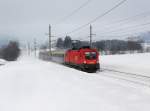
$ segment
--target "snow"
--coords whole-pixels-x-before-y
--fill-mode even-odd
[[[102,76],[102,74],[107,72],[93,73],[88,73],[84,72],[74,69],[63,66],[55,63],[43,61],[37,59],[33,57],[23,56],[17,61],[8,63],[0,67],[0,111],[149,111],[150,109],[150,88],[145,89],[145,88],[141,89],[140,86],[132,87],[125,83],[121,83],[122,81],[115,82],[115,79]],[[129,64],[125,59],[129,58],[134,55],[129,55],[123,56],[117,55],[119,56],[101,56],[102,65],[107,66],[111,68],[120,68],[120,70],[128,68],[122,65]],[[149,54],[141,54],[142,59],[146,59],[146,57],[150,56]],[[135,57],[131,57],[134,59],[141,58],[136,54]],[[116,63],[114,59],[117,59]],[[141,59],[137,60],[141,62]],[[147,65],[148,62],[145,60]],[[145,66],[143,62],[143,67]]]
[[[145,54],[140,53],[138,54],[133,54],[117,55],[116,55],[100,56],[101,62],[104,68],[114,69],[122,71],[136,73],[138,74],[150,76],[150,53],[143,53]]]
[[[0,59],[0,65],[2,65],[6,64],[6,61],[4,59]]]

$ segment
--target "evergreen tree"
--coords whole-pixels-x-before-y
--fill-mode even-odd
[[[70,36],[66,36],[64,42],[64,48],[71,48],[72,44],[72,40]]]
[[[57,40],[56,47],[59,48],[63,48],[63,46],[64,42],[62,38],[58,38]]]

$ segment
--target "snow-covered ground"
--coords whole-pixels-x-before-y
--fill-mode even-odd
[[[2,65],[6,64],[6,61],[2,59],[0,59],[0,65]]]
[[[121,80],[116,81],[116,79],[110,78],[102,75],[107,72],[93,73],[87,73],[83,72],[57,64],[36,59],[36,58],[24,56],[19,59],[18,61],[14,62],[7,63],[6,65],[0,66],[0,111],[150,111],[150,89],[147,87],[140,86],[128,83]],[[101,67],[104,66],[111,68],[116,68],[122,70],[128,69],[128,71],[134,71],[129,66],[135,67],[127,62],[128,59],[132,60],[134,59],[138,59],[137,61],[135,60],[134,64],[138,62],[142,63],[142,59],[145,61],[145,65],[143,61],[140,68],[145,70],[146,65],[148,65],[146,58],[150,57],[150,54],[141,54],[140,56],[136,55],[132,55],[104,56],[101,57],[102,62]],[[148,68],[145,73],[147,74]],[[133,63],[132,61],[129,62]]]
[[[150,76],[150,53],[140,53],[138,54],[132,54],[118,55],[114,55],[102,56],[100,57],[101,61],[101,63],[104,69],[105,68],[114,69],[122,71],[135,73],[139,74],[146,75]]]

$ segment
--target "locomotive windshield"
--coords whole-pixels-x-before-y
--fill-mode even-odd
[[[96,59],[96,52],[85,52],[85,58],[89,60]]]

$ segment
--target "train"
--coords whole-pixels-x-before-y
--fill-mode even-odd
[[[81,47],[74,47],[65,51],[63,50],[56,50],[52,51],[52,55],[50,57],[49,51],[41,51],[39,54],[39,58],[47,61],[51,61],[59,64],[63,64],[63,65],[75,68],[81,70],[85,72],[95,72],[99,70],[100,70],[99,55],[100,55],[98,51],[96,49],[92,48],[89,46],[83,46]]]
[[[78,49],[71,49],[67,50],[64,56],[64,64],[78,68],[82,70],[82,71],[91,72],[95,72],[100,69],[99,56],[99,52],[95,49],[89,47],[91,46],[84,46]]]

